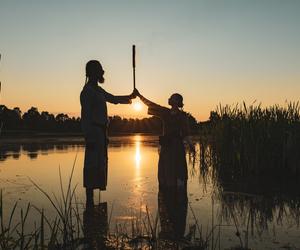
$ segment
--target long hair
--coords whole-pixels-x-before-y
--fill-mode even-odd
[[[89,78],[95,76],[99,75],[100,72],[104,70],[103,69],[101,63],[97,60],[91,60],[86,63],[85,72],[86,77],[85,84],[87,83]]]

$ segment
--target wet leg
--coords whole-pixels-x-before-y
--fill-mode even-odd
[[[93,188],[86,188],[86,207],[89,207],[90,208],[94,206],[94,197],[93,197],[94,195]]]

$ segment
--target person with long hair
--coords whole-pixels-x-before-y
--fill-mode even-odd
[[[108,119],[107,110],[107,102],[115,104],[130,104],[132,98],[136,98],[134,94],[122,96],[116,96],[109,93],[99,86],[98,83],[103,84],[105,80],[104,77],[104,71],[99,61],[95,60],[92,60],[86,63],[86,82],[80,95],[81,111],[81,121],[82,129],[86,143],[83,173],[83,185],[86,189],[86,200],[87,206],[93,206],[94,203],[93,198],[93,190],[95,189],[106,190],[107,182],[107,167],[108,162],[107,151],[107,145],[108,141],[107,132]]]

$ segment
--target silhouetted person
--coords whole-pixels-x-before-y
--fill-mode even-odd
[[[159,117],[163,123],[163,135],[161,136],[159,141],[161,146],[159,158],[158,171],[159,189],[166,188],[166,189],[173,188],[177,188],[186,189],[187,179],[188,179],[185,149],[183,141],[184,137],[188,135],[189,131],[188,120],[186,113],[181,110],[183,106],[183,99],[181,95],[176,93],[171,95],[168,102],[171,107],[171,109],[164,107],[152,102],[144,97],[135,89],[135,93],[140,97],[144,104],[148,106],[148,114]]]
[[[133,94],[125,96],[115,96],[107,92],[97,84],[104,84],[104,71],[99,61],[91,60],[86,65],[86,83],[80,95],[81,109],[81,123],[86,143],[83,176],[83,184],[86,190],[87,205],[92,206],[93,204],[93,190],[95,189],[106,190],[107,182],[107,134],[108,115],[107,114],[107,106],[106,101],[115,104],[127,104],[131,103],[131,98],[135,97]]]
[[[167,191],[164,189],[160,189],[158,195],[158,206],[161,229],[159,236],[162,239],[167,239],[173,241],[177,241],[183,238],[185,233],[187,212],[187,205],[188,199],[186,190],[171,189]]]
[[[107,206],[107,202],[104,202],[100,203],[96,206],[92,208],[87,207],[83,214],[83,230],[85,241],[87,245],[85,249],[106,249],[106,245],[105,243],[108,230],[108,219]]]

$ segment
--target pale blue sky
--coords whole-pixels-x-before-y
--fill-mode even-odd
[[[126,94],[132,91],[131,45],[137,44],[137,86],[145,96],[163,105],[167,105],[167,99],[172,92],[180,92],[184,97],[185,109],[201,120],[205,120],[218,103],[229,104],[245,100],[248,104],[256,100],[266,105],[277,103],[284,104],[285,100],[299,101],[300,59],[300,0],[272,0],[174,1],[111,1],[26,1],[0,0],[0,50],[2,57],[0,68],[0,77],[3,87],[1,102],[10,107],[19,106],[24,110],[32,106],[52,112],[62,112],[80,115],[79,94],[84,82],[84,66],[88,59],[99,59],[106,71],[106,82],[103,87],[115,94]],[[119,114],[123,116],[145,115],[146,111],[135,113],[130,106],[109,106],[110,114]]]

